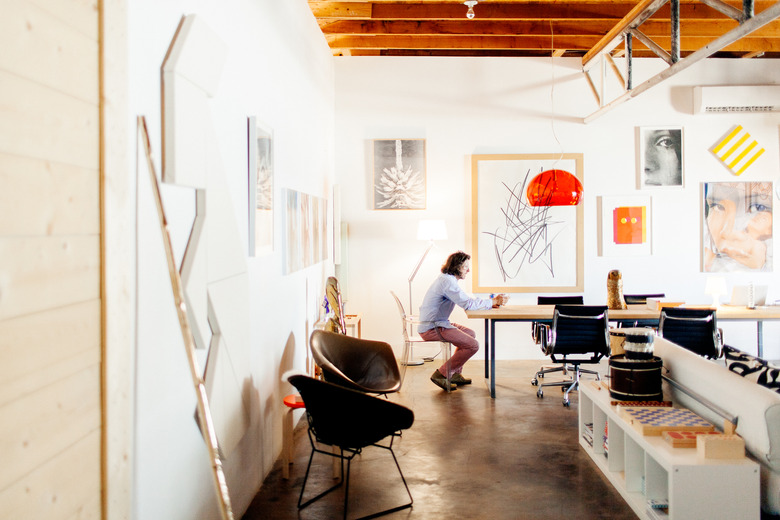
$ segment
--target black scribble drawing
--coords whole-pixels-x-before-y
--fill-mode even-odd
[[[524,265],[540,262],[554,279],[553,243],[563,229],[564,221],[555,219],[550,213],[550,206],[532,206],[522,200],[530,175],[530,170],[522,182],[510,187],[506,183],[502,183],[507,192],[505,203],[501,210],[505,224],[499,227],[493,232],[484,230],[483,233],[492,237],[495,256],[503,281],[516,278]]]

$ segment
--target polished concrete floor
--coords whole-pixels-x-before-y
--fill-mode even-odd
[[[469,361],[463,373],[475,382],[448,395],[428,380],[438,363],[434,361],[417,367],[408,367],[402,391],[390,398],[414,410],[415,422],[393,446],[414,498],[413,507],[386,516],[397,519],[534,519],[617,520],[638,518],[578,445],[577,422],[578,396],[573,392],[569,409],[562,405],[561,391],[554,387],[546,390],[543,399],[538,398],[530,380],[541,361],[498,361],[497,366],[497,399],[490,399],[484,380],[483,361]],[[297,502],[311,449],[302,419],[295,430],[295,458],[288,481],[281,478],[281,464],[278,460],[243,519],[320,519],[341,518],[343,510],[343,488],[298,512]],[[354,518],[402,503],[407,496],[389,451],[369,447],[353,461],[350,483],[349,518]],[[323,490],[333,483],[330,457],[316,454],[307,491]],[[550,374],[548,382],[558,376]]]

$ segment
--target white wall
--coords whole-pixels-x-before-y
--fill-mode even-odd
[[[691,85],[780,83],[780,67],[776,60],[710,60],[696,65],[585,126],[580,120],[599,108],[580,70],[580,59],[354,57],[336,60],[336,173],[342,192],[342,221],[349,224],[349,283],[347,312],[362,312],[363,335],[400,344],[397,312],[388,291],[396,291],[407,305],[407,278],[427,245],[415,239],[417,221],[422,218],[446,218],[450,238],[432,251],[414,282],[415,307],[448,254],[458,248],[469,250],[470,154],[583,152],[585,185],[585,302],[595,304],[605,303],[607,271],[620,269],[626,293],[659,292],[696,304],[712,301],[703,294],[706,275],[700,272],[700,183],[705,181],[764,180],[778,181],[778,113],[692,116]],[[597,196],[636,194],[636,127],[657,125],[683,125],[685,189],[640,192],[653,196],[652,257],[598,257]],[[425,138],[427,142],[427,209],[412,211],[373,211],[369,143],[376,138]],[[737,180],[707,150],[735,123],[743,124],[768,151]],[[498,329],[498,359],[540,357],[539,349],[531,344],[528,324],[508,324]],[[755,352],[755,325],[740,323],[723,323],[726,342]],[[770,298],[780,298],[777,274],[728,275],[729,286],[752,281],[771,285]],[[764,350],[767,357],[780,358],[780,341],[777,323],[764,326]],[[635,86],[665,67],[659,60],[634,60]],[[511,303],[535,303],[536,294],[512,294]],[[467,322],[483,337],[481,321]],[[453,318],[463,324],[466,316],[457,308]],[[470,290],[470,277],[463,284]]]
[[[196,13],[227,43],[228,57],[216,97],[211,103],[219,149],[240,232],[247,237],[247,116],[255,116],[275,131],[275,252],[263,258],[248,258],[251,329],[251,366],[235,368],[238,380],[247,382],[251,411],[249,431],[224,463],[234,511],[237,518],[244,512],[281,450],[282,397],[292,389],[279,378],[286,369],[305,367],[307,333],[318,314],[326,277],[333,272],[332,260],[289,275],[282,275],[283,187],[331,199],[333,179],[334,76],[331,55],[305,0],[227,0],[221,3],[190,0],[141,0],[129,3],[129,127],[137,115],[146,115],[159,174],[161,151],[160,67],[182,15]],[[136,429],[133,518],[175,520],[212,519],[219,516],[206,448],[194,421],[195,397],[175,310],[145,164],[141,160],[138,171],[138,313]],[[178,263],[183,253],[193,216],[193,190],[162,185],[163,197]],[[205,360],[200,352],[201,369]]]

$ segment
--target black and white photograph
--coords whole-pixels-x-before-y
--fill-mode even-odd
[[[373,141],[373,158],[372,167],[374,183],[374,209],[388,209],[401,210],[426,208],[426,156],[424,139],[394,139],[386,140],[378,139]]]
[[[666,126],[668,127],[639,127],[639,154],[638,158],[639,168],[638,172],[639,188],[672,187],[683,187],[683,127]]]

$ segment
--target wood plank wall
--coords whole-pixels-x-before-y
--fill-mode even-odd
[[[100,149],[98,0],[0,0],[0,197],[0,439],[2,466],[0,473],[0,518],[93,519],[101,518],[101,436]]]

